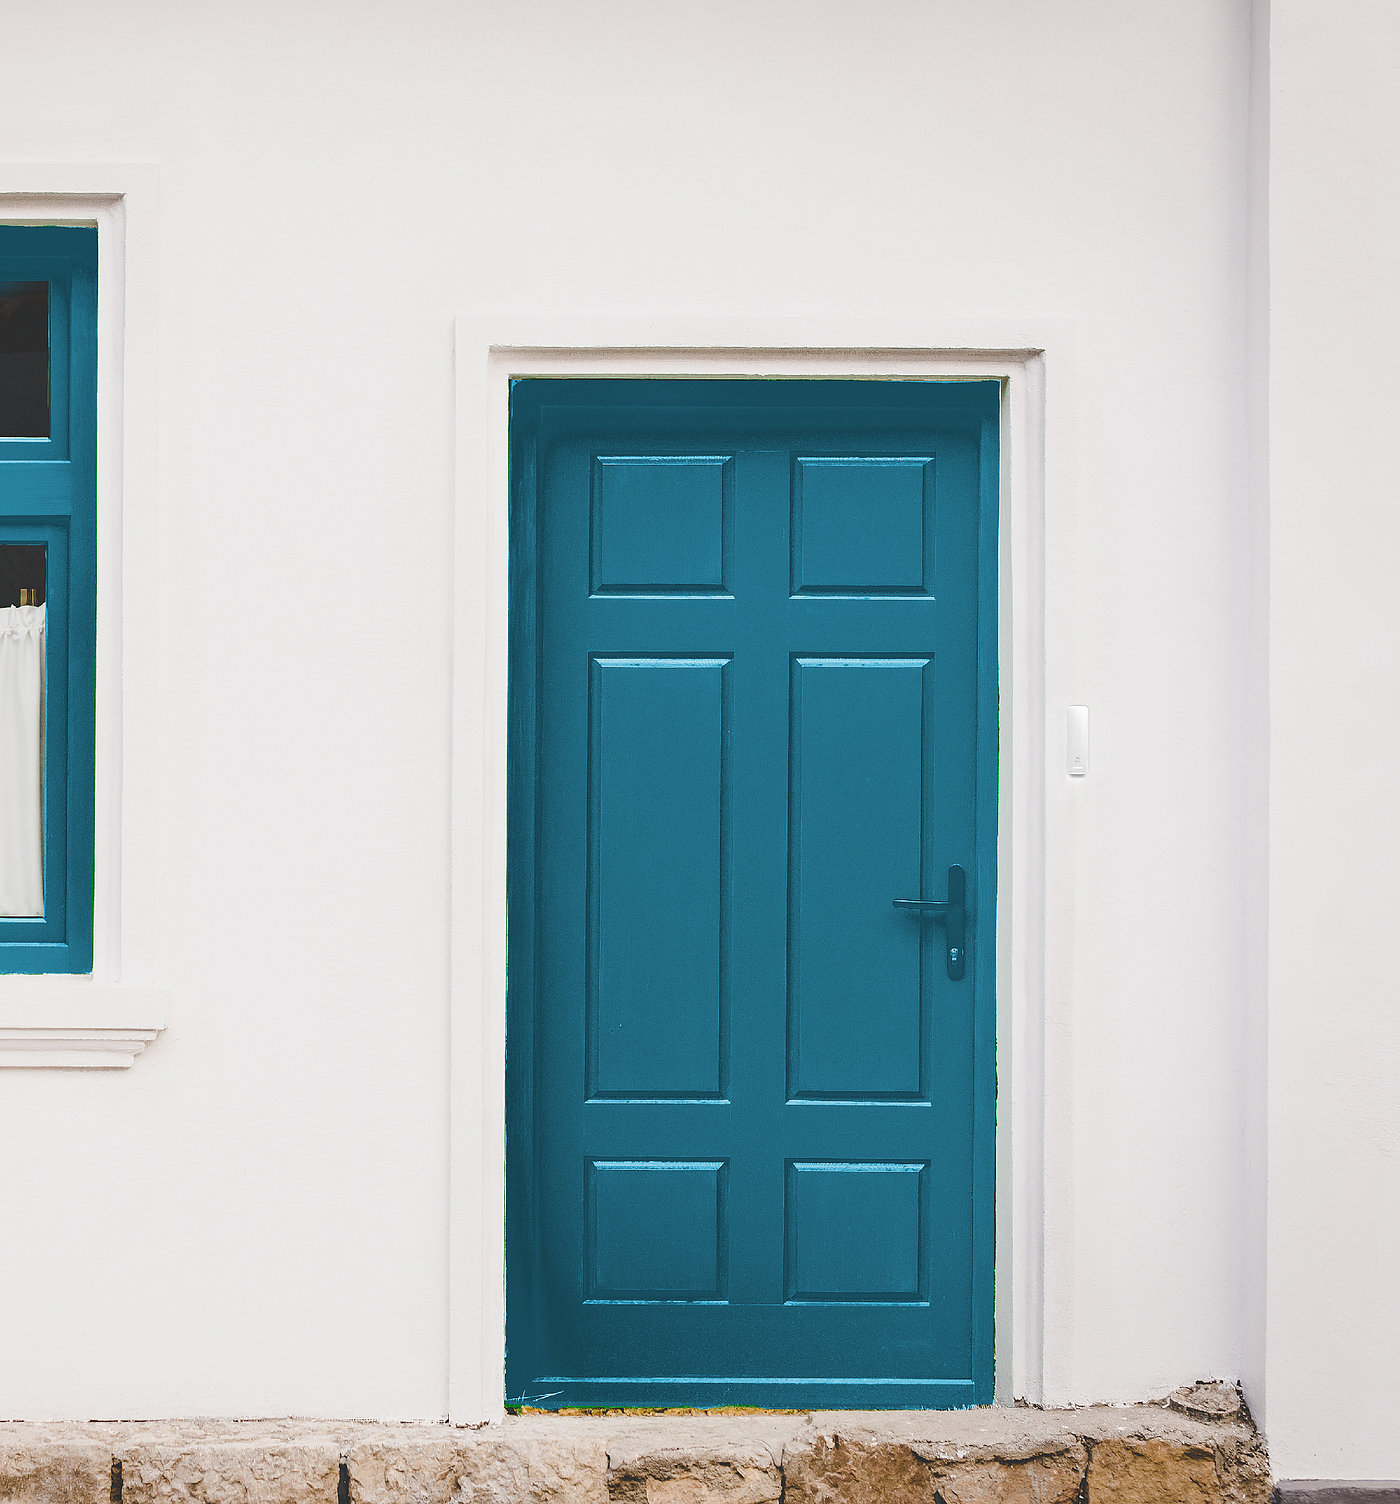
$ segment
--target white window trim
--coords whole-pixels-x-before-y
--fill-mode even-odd
[[[156,894],[155,874],[156,656],[157,168],[149,164],[0,163],[0,224],[94,225],[98,233],[98,588],[93,972],[86,976],[0,976],[0,1067],[126,1068],[165,1026],[169,995],[155,984]]]
[[[484,315],[460,317],[456,325],[456,486],[454,543],[448,1410],[454,1424],[477,1424],[501,1418],[504,1392],[504,1136],[509,382],[527,376],[997,376],[1004,384],[1001,466],[1001,744],[998,919],[997,1400],[1048,1403],[1069,1392],[1072,1367],[1073,1285],[1072,1107],[1068,1089],[1047,1100],[1045,1082],[1072,1080],[1071,948],[1073,811],[1062,755],[1062,715],[1046,712],[1072,698],[1075,331],[1071,323],[861,318],[676,318]]]

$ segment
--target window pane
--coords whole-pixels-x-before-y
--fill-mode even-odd
[[[42,544],[0,544],[0,608],[18,606],[22,604],[40,605],[46,602],[46,547]],[[29,592],[22,603],[21,591]]]
[[[50,431],[49,400],[49,287],[47,282],[0,282],[0,438],[19,437],[48,438]]]
[[[42,545],[0,544],[0,917],[40,917],[44,911],[43,875],[44,795],[43,788],[46,548]]]

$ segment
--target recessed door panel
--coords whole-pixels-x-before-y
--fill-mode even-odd
[[[924,456],[810,456],[797,459],[794,477],[793,512],[793,593],[878,594],[931,594],[933,574],[934,500],[934,460]]]
[[[921,1163],[825,1163],[795,1162],[787,1168],[787,1280],[789,1301],[917,1301],[924,1297],[925,1247],[924,1182],[927,1166]],[[860,1228],[860,1237],[849,1236],[852,1228]]]
[[[596,1300],[655,1301],[722,1301],[725,1240],[722,1162],[594,1161],[589,1164],[590,1232],[590,1298]]]
[[[922,1032],[921,932],[891,905],[890,892],[919,892],[924,823],[924,744],[932,697],[932,660],[925,658],[798,658],[792,664],[792,710],[789,1025],[790,1092],[793,1097],[914,1098],[920,1091]]]
[[[725,456],[618,455],[597,457],[594,462],[591,547],[593,592],[648,594],[721,593],[724,589],[729,526],[727,498],[732,480]]]
[[[590,754],[591,940],[589,1044],[594,1096],[719,1096],[722,1085],[722,1025],[727,901],[724,690],[725,660],[717,658],[593,658],[590,668],[592,733]]]

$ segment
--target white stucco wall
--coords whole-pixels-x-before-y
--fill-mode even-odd
[[[466,310],[1054,317],[1076,321],[1076,485],[1047,520],[1049,798],[1063,872],[1050,939],[1045,1400],[1131,1399],[1241,1368],[1249,823],[1252,626],[1245,381],[1249,6],[1229,0],[944,3],[468,6],[299,3],[178,7],[133,1],[18,9],[6,19],[7,51],[37,60],[0,93],[0,143],[13,161],[152,160],[160,168],[159,981],[172,988],[171,1029],[127,1074],[7,1073],[0,1106],[7,1156],[0,1413],[19,1416],[302,1415],[437,1416],[446,1411],[447,869],[453,314]],[[1060,772],[1063,705],[1093,707],[1093,775],[1072,788]]]
[[[1400,550],[1400,518],[1392,448],[1400,391],[1393,353],[1400,338],[1400,184],[1394,162],[1400,133],[1400,13],[1378,0],[1319,6],[1300,0],[1273,0],[1270,211],[1271,613],[1271,781],[1267,1419],[1276,1472],[1292,1477],[1400,1478],[1397,1354],[1400,1349],[1400,1088],[1400,964],[1394,915],[1400,902],[1400,791],[1396,751],[1400,690],[1395,665],[1400,609],[1391,563]]]

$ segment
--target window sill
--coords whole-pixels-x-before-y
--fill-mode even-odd
[[[112,984],[64,985],[38,985],[18,978],[12,983],[0,983],[0,1068],[127,1069],[164,1028],[170,994],[162,989]]]

